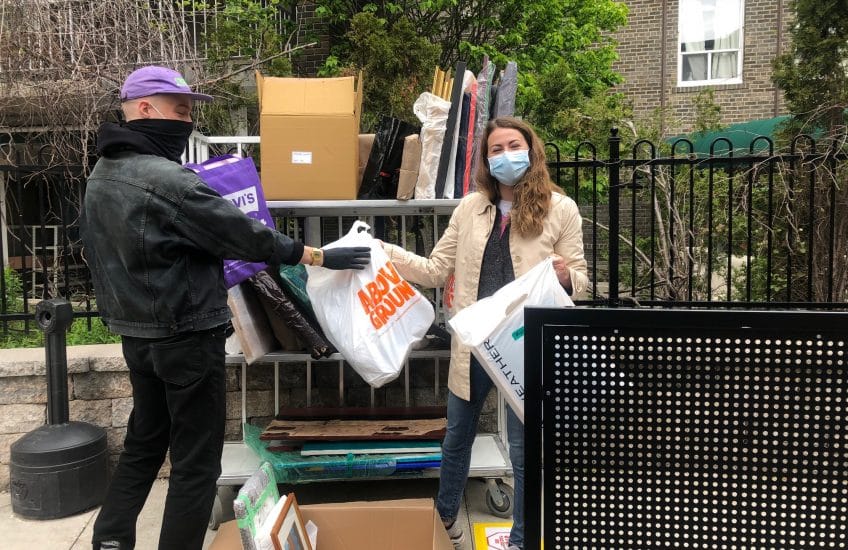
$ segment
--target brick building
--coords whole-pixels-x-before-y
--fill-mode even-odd
[[[666,113],[661,123],[665,134],[690,131],[694,120],[693,99],[700,90],[713,89],[715,102],[721,107],[721,123],[728,124],[775,117],[786,113],[782,94],[771,81],[771,62],[777,55],[786,51],[790,43],[789,31],[793,15],[789,0],[623,0],[629,9],[628,25],[616,33],[620,58],[614,67],[625,79],[619,88],[632,101],[637,119],[643,120],[654,115],[658,109]]]

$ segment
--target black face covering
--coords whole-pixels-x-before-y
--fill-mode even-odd
[[[125,124],[126,127],[145,136],[149,145],[157,154],[175,162],[181,162],[181,157],[187,146],[189,137],[195,127],[192,122],[164,119],[136,119]]]

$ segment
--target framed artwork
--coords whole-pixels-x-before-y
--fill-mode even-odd
[[[296,501],[294,493],[290,493],[285,497],[286,501],[271,530],[271,539],[275,550],[312,550],[308,537],[303,519]]]

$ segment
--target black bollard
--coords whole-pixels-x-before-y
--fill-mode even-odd
[[[99,505],[105,496],[108,479],[108,458],[105,429],[83,422],[69,421],[69,401],[67,375],[66,333],[73,319],[71,304],[63,298],[41,301],[36,308],[35,319],[44,332],[48,395],[47,410],[48,424],[26,434],[12,444],[10,451],[10,486],[13,513],[32,519],[54,519],[78,513]]]
[[[73,320],[73,313],[71,305],[67,300],[61,299],[43,300],[36,305],[35,320],[44,333],[46,358],[48,398],[48,424],[55,424],[67,423],[69,419],[69,402],[67,378],[66,334]]]

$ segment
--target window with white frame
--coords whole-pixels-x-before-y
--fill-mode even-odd
[[[696,86],[712,84],[733,84],[742,82],[744,9],[744,0],[679,0],[678,34],[678,86]]]

